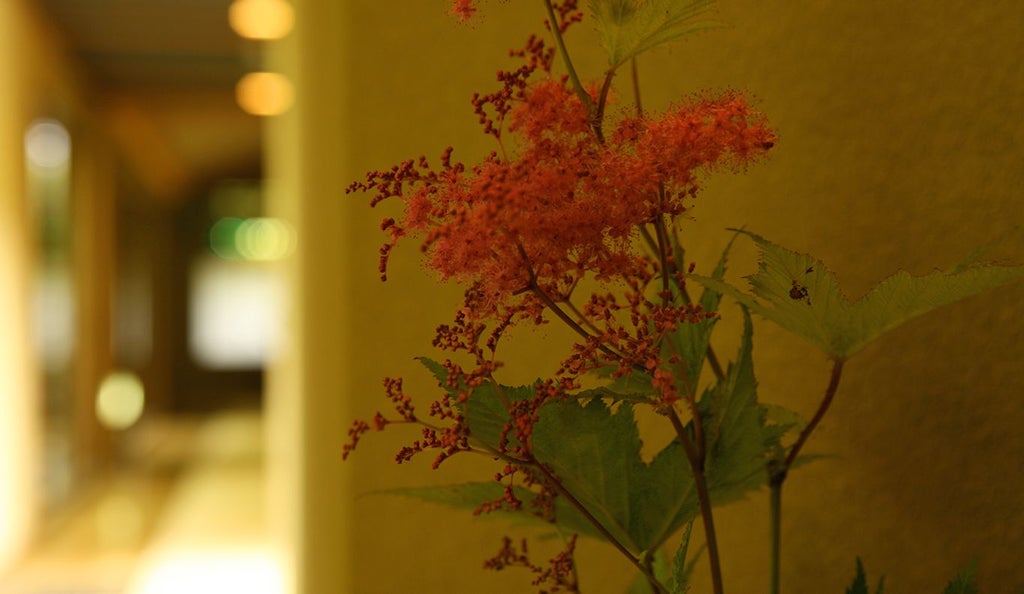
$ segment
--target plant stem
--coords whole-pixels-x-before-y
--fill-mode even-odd
[[[661,269],[663,300],[667,303],[670,296],[670,284],[673,277],[672,272],[669,268],[667,249],[668,238],[663,219],[660,216],[655,219],[654,223],[656,234],[659,261]],[[664,192],[663,188],[659,193],[659,198],[663,200]]]
[[[648,551],[644,553],[642,561],[644,565],[647,569],[650,575],[654,576],[653,561],[653,557],[652,552]],[[653,594],[659,594],[659,582],[656,580],[648,577],[648,582],[651,588]]]
[[[770,488],[771,545],[771,553],[770,594],[779,594],[780,574],[781,525],[781,503],[782,481],[771,481]]]
[[[638,69],[636,57],[634,56],[631,60],[631,78],[633,89],[636,112],[637,117],[641,117],[643,114],[643,110],[641,100]]]
[[[548,14],[549,24],[564,64],[566,67],[568,75],[579,98],[590,114],[594,116],[594,104],[592,99],[583,87],[574,67],[563,39],[558,21],[553,8],[551,0],[543,0]]]
[[[705,541],[708,553],[713,592],[715,594],[724,594],[717,540],[713,520],[713,514],[704,469],[704,460],[697,457],[696,448],[690,440],[678,415],[673,407],[668,415],[684,450],[693,475],[705,531]]]
[[[539,461],[534,460],[530,465],[540,471],[554,488],[560,496],[565,497],[567,501],[583,515],[587,521],[593,525],[601,534],[603,538],[607,541],[641,571],[655,590],[655,594],[668,594],[667,589],[658,582],[652,571],[638,558],[631,553],[573,494]]]
[[[829,382],[822,400],[815,414],[794,443],[784,461],[769,466],[771,533],[771,573],[770,594],[780,594],[781,507],[782,489],[789,470],[797,458],[800,451],[824,416],[835,396],[841,377],[844,363],[844,359],[834,359]]]
[[[592,126],[600,143],[604,144],[603,123],[604,113],[611,84],[615,74],[615,68],[607,70],[599,95],[596,110],[592,115]]]
[[[707,361],[718,381],[724,380],[724,372],[716,354],[710,342],[707,346],[706,355]],[[658,250],[655,240],[645,226],[642,225],[638,227],[641,234],[651,251],[657,254]],[[673,276],[673,281],[679,291],[681,296],[686,304],[694,303],[686,288],[685,284],[679,282]]]
[[[780,482],[784,480],[786,474],[797,457],[799,452],[826,413],[837,391],[843,368],[844,360],[840,359],[835,359],[826,391],[822,401],[814,416],[801,433],[789,452],[782,467]]]

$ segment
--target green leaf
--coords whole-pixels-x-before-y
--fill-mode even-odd
[[[497,386],[488,382],[472,390],[461,409],[469,428],[471,439],[493,450],[499,449],[502,433],[511,419],[505,401],[512,402],[528,399],[536,395],[533,386]],[[448,372],[442,365],[422,356],[419,360],[428,368],[442,386],[454,394],[458,390],[446,387]],[[513,434],[508,434],[510,445],[519,445]]]
[[[846,594],[870,594],[867,584],[866,574],[865,574],[861,559],[857,556],[856,563],[856,575],[852,584],[846,589]],[[884,594],[884,575],[879,581],[874,594]]]
[[[492,481],[488,482],[478,482],[426,487],[405,487],[372,491],[367,495],[392,495],[413,498],[449,507],[464,509],[477,509],[483,502],[500,498],[504,493],[504,487],[499,483]],[[525,502],[532,499],[531,494],[524,489],[516,489],[516,495]],[[493,512],[489,515],[507,515],[511,512]]]
[[[581,391],[573,395],[582,400],[589,400],[595,398],[603,398],[608,399],[613,403],[623,402],[640,403],[653,403],[656,398],[656,392],[648,376],[639,372],[634,372],[613,379],[605,386]]]
[[[603,44],[608,54],[610,67],[614,69],[640,54],[653,48],[696,32],[723,26],[718,22],[696,20],[713,5],[713,0],[590,0],[589,7]]]
[[[1006,266],[969,264],[917,277],[901,271],[885,280],[857,302],[850,302],[841,292],[835,277],[819,259],[782,248],[755,234],[737,231],[751,237],[760,248],[761,256],[758,273],[747,277],[753,294],[745,293],[717,279],[695,275],[688,276],[705,286],[729,295],[752,311],[813,343],[833,358],[845,360],[886,332],[913,318],[943,306],[1024,277],[1024,266]]]
[[[539,419],[533,428],[532,451],[537,460],[553,471],[566,489],[622,544],[637,554],[652,549],[686,521],[694,517],[698,509],[692,477],[679,444],[668,444],[648,466],[641,458],[641,442],[628,399],[618,405],[615,413],[600,399],[618,396],[606,390],[596,390],[600,397],[584,402],[580,398],[550,401],[538,410]],[[513,387],[484,384],[472,390],[462,408],[472,440],[494,450],[499,449],[502,434],[510,418],[506,403],[534,397],[534,388],[527,386]],[[454,492],[434,489],[405,491],[404,494],[429,497],[438,502],[476,507],[484,500],[500,497],[500,484],[489,487],[463,487]],[[556,523],[575,532],[605,538],[564,496],[556,498]],[[447,371],[435,362],[424,358],[423,363],[438,379],[442,386],[446,385]],[[512,445],[517,445],[514,436],[509,435]],[[527,502],[528,493],[519,498]],[[486,489],[481,494],[474,489]]]
[[[966,568],[955,576],[947,585],[942,594],[977,594],[978,590],[976,581],[977,567],[976,561],[972,560]]]
[[[502,498],[504,494],[504,486],[495,481],[466,483],[428,487],[409,487],[389,489],[370,492],[368,495],[392,495],[412,498],[458,509],[476,510],[482,503]],[[555,525],[571,532],[596,538],[602,538],[599,532],[575,509],[567,502],[556,498],[555,505]],[[497,510],[480,516],[481,517],[548,526],[552,525],[546,520],[536,515],[519,511]],[[514,493],[523,503],[524,509],[528,510],[537,493],[525,488],[516,487]]]
[[[671,594],[685,594],[689,585],[689,579],[700,556],[702,549],[699,549],[697,554],[688,562],[686,560],[693,523],[691,520],[687,525],[679,546],[673,558],[673,576],[669,583],[669,587]]]
[[[700,377],[707,354],[712,333],[718,317],[701,320],[699,323],[680,324],[674,332],[666,336],[666,348],[671,349],[672,353],[679,355],[685,366],[684,377],[678,378],[684,385],[685,393],[695,394],[698,388]],[[713,312],[718,309],[722,293],[705,287],[699,301],[702,311]],[[735,240],[735,234],[723,251],[713,272],[711,278],[720,280],[725,276],[728,254]],[[682,250],[676,246],[675,260],[680,266],[684,260]]]
[[[655,579],[664,584],[669,580],[671,571],[665,553],[659,548],[654,554],[652,558],[652,568]],[[626,594],[651,594],[651,587],[649,582],[646,577],[642,572],[638,572],[637,576],[631,584]]]
[[[846,590],[846,594],[869,594],[866,577],[861,559],[857,556],[856,563],[856,574],[853,582]]]
[[[569,492],[625,547],[636,554],[655,548],[659,537],[682,525],[682,521],[676,521],[680,501],[688,498],[693,482],[681,452],[668,445],[648,466],[641,458],[641,442],[629,402],[620,404],[614,412],[598,398],[584,405],[575,400],[551,402],[541,408],[533,434],[533,452],[536,458],[550,468]],[[691,510],[686,516],[693,518]]]
[[[749,313],[744,308],[744,331],[740,349],[735,361],[730,364],[722,381],[705,393],[700,402],[700,407],[705,418],[704,425],[708,453],[706,466],[709,492],[714,503],[718,505],[742,498],[749,491],[758,489],[765,483],[767,446],[764,432],[766,416],[756,397],[756,382],[753,371],[752,340],[753,329]]]

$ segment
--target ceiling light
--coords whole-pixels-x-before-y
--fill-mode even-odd
[[[245,75],[236,86],[236,99],[239,105],[247,112],[254,115],[263,116],[279,115],[287,111],[292,105],[294,98],[294,91],[293,86],[287,78],[281,74],[269,72],[256,72]]]
[[[270,40],[282,38],[291,30],[294,24],[294,9],[286,0],[234,0],[229,9],[229,23],[236,33],[245,38],[263,40]]]

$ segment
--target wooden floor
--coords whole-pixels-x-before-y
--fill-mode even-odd
[[[281,594],[280,575],[269,549],[264,513],[264,491],[261,418],[256,411],[222,413],[206,419],[164,419],[137,433],[136,461],[92,487],[58,517],[48,519],[48,532],[27,559],[9,575],[0,578],[0,591],[4,594],[147,594],[244,592],[248,594]]]

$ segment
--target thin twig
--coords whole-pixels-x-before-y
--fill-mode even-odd
[[[707,345],[706,356],[707,361],[718,381],[722,381],[725,377],[723,369],[715,352],[713,347],[710,343]],[[641,235],[653,253],[657,255],[659,251],[656,245],[655,240],[644,226],[639,227]],[[676,287],[679,291],[684,303],[690,305],[693,301],[688,292],[685,284],[681,283],[673,276],[673,281]]]
[[[615,73],[615,69],[613,68],[607,71],[601,87],[595,112],[592,115],[592,126],[599,142],[603,144],[604,142],[603,126],[604,114],[608,96]]]
[[[643,113],[640,90],[637,60],[635,56],[631,60],[631,78],[633,89],[636,112],[637,117],[642,117]]]
[[[697,457],[697,452],[674,408],[670,408],[668,416],[675,430],[683,448],[691,468],[698,497],[702,519],[705,531],[705,542],[707,547],[712,584],[713,594],[723,594],[723,587],[716,533],[714,526],[712,508],[704,470],[704,460]]]
[[[835,396],[840,381],[844,363],[844,359],[835,359],[833,365],[828,385],[822,400],[814,416],[803,430],[783,461],[769,465],[770,506],[771,528],[771,555],[770,594],[780,594],[781,525],[781,501],[783,485],[790,469],[797,458],[800,451],[824,416]]]
[[[844,360],[835,358],[826,392],[814,416],[803,430],[789,452],[781,469],[783,479],[797,457],[801,449],[826,413],[837,391],[843,368]]]
[[[566,67],[569,77],[578,96],[585,107],[590,114],[594,115],[594,107],[593,100],[585,90],[576,72],[563,39],[558,21],[553,8],[551,0],[543,0],[548,14],[550,28],[553,34],[564,64]]]

